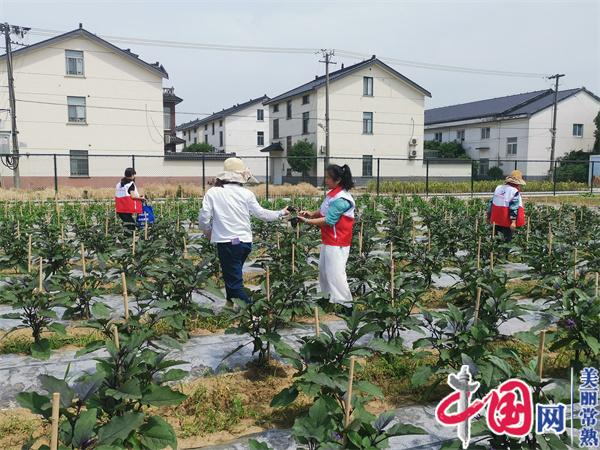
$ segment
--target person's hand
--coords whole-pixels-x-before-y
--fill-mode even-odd
[[[309,211],[308,211],[303,210],[298,213],[299,218],[300,217],[305,218],[309,218],[311,214]]]
[[[511,220],[510,229],[513,231],[515,231],[516,227],[516,222],[514,219],[512,222]]]

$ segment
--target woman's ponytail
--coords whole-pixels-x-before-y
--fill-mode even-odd
[[[345,190],[349,190],[354,187],[354,183],[350,167],[346,163],[342,166],[332,164],[327,167],[328,174],[329,174],[335,182],[339,181],[339,185]]]

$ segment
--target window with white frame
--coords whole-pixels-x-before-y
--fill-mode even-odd
[[[258,131],[257,134],[257,145],[260,146],[264,146],[264,132],[262,131]]]
[[[84,58],[83,51],[69,50],[65,50],[66,68],[66,74],[73,76],[84,76]]]
[[[307,94],[302,97],[302,104],[305,105],[310,103],[310,96],[311,95]]]
[[[442,142],[442,132],[435,132],[434,135],[434,141],[438,142]]]
[[[517,153],[517,137],[511,137],[507,138],[507,155],[516,155]]]
[[[363,155],[362,160],[362,176],[365,177],[372,177],[373,175],[373,156],[371,155]]]
[[[363,134],[373,134],[373,112],[363,112]]]
[[[264,110],[262,109],[257,109],[257,121],[264,121]]]
[[[88,150],[70,150],[70,177],[85,177],[89,176],[89,171]]]
[[[583,124],[573,124],[573,136],[578,137],[583,137]]]
[[[67,96],[68,112],[68,121],[71,123],[86,123],[86,97]]]
[[[459,141],[463,141],[465,138],[465,130],[463,129],[456,131],[456,140]]]
[[[373,96],[373,77],[369,77],[365,76],[364,78],[363,76],[363,96]]]
[[[490,137],[490,127],[485,127],[481,128],[481,139],[489,139]]]

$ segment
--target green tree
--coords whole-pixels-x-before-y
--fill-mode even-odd
[[[424,141],[424,148],[427,150],[433,150],[438,152],[438,158],[463,159],[470,159],[461,143],[456,141],[445,142],[431,141]]]
[[[293,171],[302,173],[305,177],[315,165],[317,153],[314,144],[309,142],[306,140],[299,140],[287,151],[287,162]]]
[[[575,181],[584,183],[588,181],[590,153],[583,150],[574,150],[557,159],[560,161],[556,171],[556,177],[557,181]]]
[[[204,143],[195,143],[188,146],[183,149],[184,152],[205,153],[209,153],[215,151],[215,149],[211,144],[203,142]]]
[[[594,132],[595,140],[593,150],[594,148],[594,153],[596,153],[600,152],[600,111],[599,111],[594,119],[595,127],[596,128]]]

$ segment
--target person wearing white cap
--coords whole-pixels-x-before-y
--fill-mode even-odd
[[[251,251],[252,245],[251,215],[263,221],[274,221],[290,213],[287,208],[277,211],[269,210],[262,207],[258,202],[253,192],[245,188],[246,183],[258,183],[241,159],[237,158],[229,158],[224,161],[224,170],[217,175],[215,185],[205,193],[199,215],[199,225],[211,242],[216,244],[226,289],[226,296],[229,303],[234,298],[238,298],[247,303],[252,302],[244,289],[242,270],[245,261]]]
[[[489,222],[495,225],[496,234],[501,234],[506,242],[510,242],[517,227],[525,226],[525,215],[523,205],[523,200],[520,192],[521,186],[526,184],[519,170],[514,170],[510,176],[506,177],[504,184],[497,186],[494,192],[493,198],[489,201],[487,213]]]

